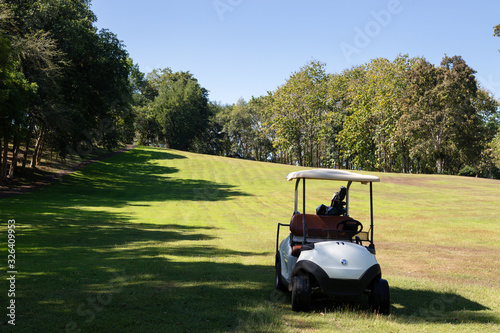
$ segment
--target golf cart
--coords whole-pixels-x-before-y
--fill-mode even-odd
[[[388,315],[390,308],[390,296],[388,282],[381,278],[381,269],[375,257],[375,247],[373,241],[373,212],[372,183],[381,181],[377,176],[363,175],[341,170],[325,169],[310,170],[293,172],[287,175],[288,182],[296,179],[294,212],[289,224],[278,223],[276,247],[276,272],[275,283],[277,289],[292,292],[291,302],[293,311],[308,311],[311,305],[311,295],[318,293],[330,296],[355,296],[366,294],[373,311]],[[330,206],[321,205],[315,214],[306,214],[305,194],[306,190],[306,179],[311,179],[345,181],[348,185],[335,193]],[[350,217],[349,213],[349,190],[352,183],[369,184],[370,196],[370,212],[371,220],[368,230],[361,222]],[[303,184],[302,213],[298,211],[298,192],[300,180]],[[291,233],[279,244],[280,227],[288,226]]]

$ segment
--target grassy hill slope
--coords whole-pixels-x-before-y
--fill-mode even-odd
[[[202,155],[170,150],[141,147],[88,166],[57,183],[28,194],[0,200],[2,219],[0,257],[7,259],[6,230],[8,219],[16,219],[16,328],[28,332],[125,332],[204,332],[261,331],[280,332],[381,331],[497,331],[500,323],[500,280],[498,268],[500,228],[500,181],[459,177],[430,175],[377,174],[382,182],[374,184],[375,212],[375,244],[383,275],[390,282],[393,307],[391,316],[378,316],[371,313],[365,299],[317,302],[312,313],[292,313],[288,294],[273,290],[276,222],[287,223],[293,211],[293,183],[285,181],[285,175],[297,167]],[[308,185],[308,209],[310,213],[321,203],[328,203],[332,194],[343,183],[310,181]],[[367,187],[352,186],[351,215],[368,225],[368,205],[361,199],[366,198]],[[0,270],[0,288],[2,307],[8,306],[6,268]],[[4,327],[8,318],[2,313]]]

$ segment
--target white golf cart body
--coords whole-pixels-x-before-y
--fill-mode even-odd
[[[297,310],[306,310],[310,306],[310,293],[320,293],[332,296],[353,296],[367,293],[370,297],[370,302],[376,311],[388,314],[389,308],[389,293],[387,281],[381,279],[381,269],[375,257],[375,248],[373,242],[373,214],[372,183],[381,181],[377,176],[363,175],[342,170],[322,169],[292,172],[286,176],[288,181],[296,180],[294,212],[289,224],[278,223],[276,250],[276,288],[292,291],[292,309]],[[347,183],[345,202],[345,212],[341,215],[328,215],[302,214],[298,212],[298,188],[301,180],[303,184],[303,212],[305,212],[305,185],[306,179],[343,181]],[[362,231],[363,225],[349,216],[349,189],[352,183],[369,184],[370,196],[370,227],[368,231]],[[289,235],[279,243],[279,234],[281,226],[288,226],[290,230]]]

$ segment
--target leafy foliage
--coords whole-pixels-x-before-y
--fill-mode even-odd
[[[494,161],[497,154],[495,136],[500,126],[497,109],[500,103],[479,86],[474,76],[475,72],[460,56],[444,57],[439,67],[431,64],[424,58],[411,58],[406,55],[401,55],[392,60],[380,58],[336,74],[327,74],[324,63],[312,61],[290,76],[286,83],[264,97],[252,98],[248,103],[241,99],[235,104],[223,106],[212,103],[207,130],[201,137],[205,138],[204,145],[198,140],[196,151],[221,155],[309,166],[364,169],[389,172],[462,174],[492,177],[498,175],[498,166]],[[162,74],[158,71],[149,75],[151,85],[157,85]],[[170,76],[172,71],[162,71]]]
[[[133,136],[133,119],[130,109],[132,89],[128,78],[131,68],[127,53],[115,34],[107,30],[98,31],[94,26],[96,18],[90,8],[90,2],[82,0],[59,1],[55,0],[29,0],[25,1],[5,0],[0,7],[2,56],[9,61],[1,61],[0,72],[16,74],[17,92],[30,90],[31,98],[18,97],[14,102],[13,85],[9,98],[0,100],[2,112],[17,113],[19,119],[5,123],[3,134],[3,160],[0,181],[13,177],[19,149],[22,145],[25,153],[21,159],[23,168],[27,164],[33,138],[36,140],[30,164],[35,169],[45,146],[50,146],[63,156],[70,152],[76,152],[84,156],[93,146],[114,147],[121,141],[131,140]],[[13,156],[9,170],[5,167],[8,149],[13,146]],[[19,84],[27,86],[20,89]]]
[[[498,102],[486,91],[480,88],[474,76],[475,72],[460,56],[444,57],[440,66],[436,67],[422,58],[411,58],[401,55],[392,61],[381,58],[345,71],[340,74],[325,75],[323,64],[312,62],[290,77],[288,82],[269,95],[266,123],[274,144],[286,157],[285,162],[314,166],[332,166],[391,172],[438,173],[458,174],[466,165],[473,174],[490,177],[494,174],[490,144],[499,126],[497,115]]]
[[[139,136],[139,143],[144,144],[148,143],[156,145],[162,143],[171,148],[186,150],[190,149],[195,141],[207,130],[209,119],[208,92],[197,81],[190,72],[173,72],[168,68],[160,70],[154,70],[144,78],[140,78],[140,82],[135,85],[139,87],[136,92],[136,100],[141,102],[135,107],[139,117],[136,124]]]
[[[317,61],[312,61],[297,72],[292,74],[287,83],[277,89],[272,95],[271,101],[268,112],[268,126],[276,137],[275,146],[280,153],[293,160],[297,160],[299,165],[320,166],[321,143],[324,139],[329,114],[327,100],[327,77],[324,64]]]

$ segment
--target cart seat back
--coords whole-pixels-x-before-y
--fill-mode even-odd
[[[344,238],[346,237],[345,233],[338,231],[337,227],[340,222],[344,220],[352,220],[352,218],[345,216],[324,215],[306,214],[305,213],[307,234],[308,237],[327,238]],[[292,218],[290,224],[290,230],[294,236],[303,236],[303,214],[295,214]]]

